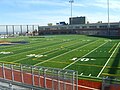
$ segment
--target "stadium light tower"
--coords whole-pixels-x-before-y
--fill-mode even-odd
[[[108,19],[108,33],[110,37],[110,29],[109,31],[110,26],[110,22],[109,18],[110,20],[109,11],[109,0],[107,0],[107,7]]]
[[[71,5],[71,19],[72,17],[72,3],[74,3],[74,0],[70,0],[69,2]]]

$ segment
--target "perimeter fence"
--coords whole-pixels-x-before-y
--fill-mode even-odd
[[[65,70],[53,68],[44,67],[34,66],[25,65],[13,64],[0,63],[0,78],[3,78],[5,80],[11,80],[13,82],[18,82],[22,84],[34,86],[32,87],[38,87],[47,89],[52,90],[78,90],[78,72],[71,70]]]
[[[119,80],[120,77],[112,76],[104,76],[102,82],[102,90],[120,90],[120,78]]]

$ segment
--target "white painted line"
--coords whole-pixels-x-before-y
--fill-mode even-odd
[[[101,74],[109,62],[112,57],[119,46],[120,42],[119,42],[115,49],[105,64],[98,75],[96,76],[99,77],[100,77]]]
[[[116,42],[111,49],[109,50],[109,54],[117,44]]]
[[[89,78],[91,75],[92,74],[89,74]]]
[[[83,56],[81,58],[86,56],[93,52],[107,43],[106,41],[105,43],[104,43],[91,51]],[[69,67],[80,60],[81,59],[78,59],[75,61],[63,68],[63,70]]]
[[[88,43],[80,47],[73,49],[70,51],[66,52],[54,57],[44,61],[36,64],[33,66],[37,66],[38,65],[46,62],[56,58],[69,53],[81,48],[89,45],[96,42],[95,40],[94,42]]]
[[[82,76],[84,74],[82,73],[79,75]]]

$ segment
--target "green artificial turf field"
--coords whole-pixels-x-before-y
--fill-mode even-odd
[[[82,35],[49,35],[49,36],[29,37],[18,37],[14,38],[0,39],[1,43],[20,41],[26,41],[29,43],[24,44],[6,45],[8,46],[1,45],[0,48],[0,62],[16,64],[24,64],[38,66],[42,66],[56,68],[66,69],[70,69],[78,71],[78,75],[80,76],[97,77],[102,77],[102,74],[117,76],[119,76],[120,74],[120,40],[118,39],[111,39],[99,37],[86,36]]]

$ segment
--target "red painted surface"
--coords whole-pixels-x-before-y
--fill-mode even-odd
[[[44,77],[42,76],[36,75],[32,76],[32,74],[23,72],[23,73],[19,71],[14,71],[13,69],[14,79],[14,80],[18,82],[22,82],[26,84],[32,85],[35,84],[33,85],[40,87],[38,86],[45,88],[43,87],[47,87],[48,89],[52,89],[53,86],[54,88],[54,90],[58,90],[59,87],[60,89],[61,90],[65,90],[63,89],[68,90],[72,90],[72,88],[76,89],[76,85],[75,87],[73,87],[71,82],[70,84],[70,81],[65,81],[65,82],[61,80],[60,81],[55,79],[53,79],[53,83],[51,78],[45,78],[46,80],[46,86],[45,86]],[[86,80],[78,80],[78,90],[95,90],[93,89],[101,90],[101,86],[102,84],[101,82],[97,82]],[[12,80],[12,74],[11,69],[6,69],[5,67],[4,72],[5,70],[5,79]],[[114,86],[116,85],[110,85],[110,86],[105,88],[105,90],[120,90],[120,85]],[[1,67],[0,69],[0,77],[2,78],[4,77],[3,70]],[[34,82],[33,84],[32,82],[33,80]],[[23,75],[23,79],[22,77]]]
[[[80,85],[93,88],[100,89],[102,84],[101,82],[97,82],[86,80],[78,80],[78,85]]]

